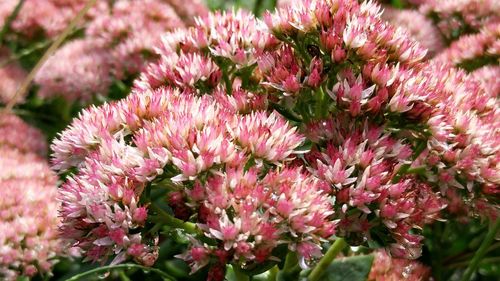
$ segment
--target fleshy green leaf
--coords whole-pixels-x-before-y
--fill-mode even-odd
[[[371,269],[372,264],[374,257],[371,255],[364,255],[362,256],[357,256],[337,259],[329,265],[322,278],[322,280],[329,281],[364,281],[366,280]]]

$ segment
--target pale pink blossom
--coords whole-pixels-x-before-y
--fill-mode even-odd
[[[56,168],[63,170],[75,165],[79,172],[68,178],[60,190],[63,237],[82,250],[89,260],[104,261],[109,257],[114,257],[113,263],[118,263],[130,258],[147,265],[142,255],[156,252],[156,243],[146,240],[135,230],[142,228],[146,219],[147,207],[139,204],[139,199],[146,184],[158,178],[167,178],[181,186],[190,181],[197,181],[206,177],[218,179],[226,173],[232,177],[254,158],[261,158],[274,162],[284,161],[303,140],[287,122],[279,116],[263,112],[244,116],[234,115],[234,111],[220,107],[212,97],[206,95],[199,98],[170,89],[161,88],[149,93],[138,92],[115,104],[107,105],[87,111],[54,144]],[[264,132],[274,132],[266,139],[256,139],[252,136],[253,126]],[[219,228],[213,239],[234,239],[230,231],[226,235]],[[302,220],[298,220],[295,231],[304,232],[313,231],[310,227],[304,228]],[[321,192],[310,189],[309,183],[302,186],[311,192]],[[317,200],[312,194],[302,200]],[[232,187],[240,178],[235,178],[230,181]],[[281,185],[279,176],[272,184]],[[331,213],[321,212],[323,220]],[[240,254],[250,258],[251,254],[244,251]],[[169,200],[177,205],[178,198]],[[322,208],[328,208],[325,200]],[[153,106],[153,102],[159,102],[158,106]],[[81,152],[76,155],[70,151]],[[104,126],[103,120],[110,126]],[[142,247],[138,253],[136,247]],[[309,179],[315,183],[317,179]],[[114,113],[108,116],[106,112]],[[223,221],[224,225],[230,222]]]
[[[419,7],[421,13],[428,15],[435,15],[436,19],[436,25],[444,36],[449,40],[454,40],[465,34],[477,32],[482,26],[494,21],[498,21],[500,15],[498,12],[500,9],[500,4],[494,0],[425,0]]]
[[[77,101],[90,102],[93,98],[106,96],[114,80],[126,80],[132,78],[142,70],[147,63],[157,58],[154,48],[158,43],[162,34],[167,31],[185,27],[183,20],[176,14],[176,10],[168,4],[169,1],[154,0],[140,1],[122,1],[116,1],[109,7],[97,10],[85,26],[85,38],[71,41],[65,45],[52,56],[37,74],[35,81],[40,87],[40,95],[47,98],[57,96],[61,96],[71,101]],[[206,10],[196,1],[188,1],[189,5],[197,8],[185,14],[187,20],[196,15],[206,14]]]
[[[28,125],[19,117],[11,113],[4,112],[0,112],[0,147],[15,149],[25,153],[32,153],[44,156],[47,152],[47,142],[44,135],[37,129]]]
[[[112,81],[112,61],[103,46],[102,42],[90,39],[77,39],[66,44],[53,55],[43,66],[37,74],[34,81],[41,86],[37,94],[44,98],[56,96],[61,96],[70,101],[81,100],[85,102],[90,102],[94,96],[99,95],[105,96]]]
[[[200,226],[207,236],[221,242],[219,247],[204,245],[197,241],[186,254],[179,256],[189,262],[195,270],[207,264],[209,256],[217,257],[222,251],[228,261],[245,262],[248,269],[254,268],[258,263],[274,259],[271,253],[274,248],[281,244],[286,244],[290,250],[297,251],[301,259],[308,261],[321,256],[321,248],[318,243],[334,233],[335,222],[327,221],[332,212],[328,197],[321,190],[323,182],[302,172],[297,168],[285,168],[280,171],[276,170],[270,171],[261,179],[263,170],[252,166],[247,172],[241,166],[211,175],[202,191],[207,195],[201,200],[195,200],[199,214],[198,218]],[[200,256],[194,254],[201,251],[204,255]],[[231,219],[227,213],[231,210]]]
[[[168,193],[165,198],[177,218],[196,224],[187,252],[180,256],[196,270],[208,265],[210,278],[223,278],[226,264],[252,269],[265,261],[276,260],[271,251],[282,245],[298,253],[305,265],[320,257],[321,242],[332,234],[347,238],[349,243],[365,245],[382,232],[393,241],[384,245],[395,256],[416,259],[421,253],[423,227],[439,218],[447,203],[441,197],[449,190],[464,188],[464,196],[477,199],[478,206],[490,206],[486,195],[498,194],[498,113],[496,98],[467,73],[444,64],[426,61],[426,51],[406,31],[382,20],[380,7],[372,1],[360,3],[354,0],[325,1],[303,0],[288,8],[269,13],[261,20],[242,12],[212,14],[189,29],[167,33],[155,49],[159,58],[148,65],[136,81],[131,94],[122,100],[85,110],[53,143],[53,167],[61,172],[75,170],[61,188],[65,237],[78,245],[89,259],[104,261],[112,257],[115,263],[130,259],[146,264],[153,264],[156,252],[156,239],[140,232],[157,212],[149,209],[143,188],[159,185]]]
[[[59,256],[65,255],[61,242],[58,237],[58,211],[56,176],[50,169],[45,159],[39,155],[46,154],[46,144],[40,132],[29,126],[16,116],[8,113],[0,113],[0,230],[0,279],[5,280],[17,280],[19,276],[33,277],[38,274],[50,276],[52,267],[56,263]]]
[[[479,32],[475,34],[465,35],[459,38],[446,49],[438,55],[435,59],[438,63],[449,63],[470,70],[471,64],[474,68],[474,61],[486,61],[481,64],[498,64],[498,58],[500,55],[500,17],[499,20],[482,27]]]
[[[384,7],[384,11],[382,17],[394,25],[406,29],[410,36],[417,41],[424,47],[428,49],[431,56],[441,51],[444,47],[439,30],[433,25],[432,21],[416,10],[400,10],[388,7]]]
[[[12,23],[11,27],[15,31],[29,37],[34,37],[44,35],[48,37],[54,37],[64,30],[69,23],[84,6],[87,1],[83,0],[66,1],[56,0],[26,0],[24,3],[18,15]],[[0,26],[2,26],[14,10],[19,1],[15,0],[5,0],[0,3]]]
[[[500,94],[500,66],[489,65],[491,66],[485,66],[478,69],[471,73],[472,78],[473,77],[481,83],[483,89],[493,97],[498,97]]]
[[[388,253],[382,250],[374,252],[374,260],[367,280],[372,281],[396,281],[400,280],[419,281],[423,281],[430,280],[431,269],[423,264],[417,261],[408,260],[391,257]]]

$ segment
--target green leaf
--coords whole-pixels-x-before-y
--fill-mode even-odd
[[[371,255],[365,255],[361,256],[357,256],[337,259],[329,265],[323,276],[322,280],[329,281],[365,281],[367,278],[371,268],[374,257]]]

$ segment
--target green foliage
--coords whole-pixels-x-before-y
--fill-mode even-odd
[[[367,278],[371,268],[374,258],[372,255],[363,255],[361,256],[356,256],[338,259],[331,263],[326,270],[323,276],[322,280],[327,281],[365,281]]]
[[[478,219],[471,219],[468,221],[462,221],[451,220],[444,222],[437,222],[425,228],[424,232],[425,240],[424,238],[425,245],[423,254],[421,260],[432,267],[432,275],[436,281],[453,280],[459,280],[471,262],[480,245],[485,239],[487,235],[488,229],[487,223]],[[500,275],[500,242],[494,241],[487,247],[485,255],[479,262],[477,269],[473,275],[471,280],[479,280],[492,281],[497,280]]]
[[[206,0],[208,7],[212,10],[223,10],[240,9],[244,9],[253,12],[257,15],[261,15],[264,11],[269,10],[273,10],[276,6],[277,0],[234,0],[230,1],[224,0]]]

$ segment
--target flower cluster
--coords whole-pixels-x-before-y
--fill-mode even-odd
[[[56,183],[57,179],[54,173],[50,170],[47,162],[36,153],[46,153],[46,144],[40,133],[23,122],[17,117],[8,113],[0,113],[0,120],[0,191],[0,251],[0,279],[5,280],[15,280],[20,275],[32,277],[38,274],[49,274],[56,258],[62,254],[62,246],[58,236],[57,226],[59,221],[57,215],[58,208]]]
[[[42,35],[49,37],[53,37],[59,34],[85,5],[86,0],[74,0],[70,1],[58,0],[26,0],[22,5],[18,15],[11,24],[11,28],[16,32],[27,37],[36,37]],[[9,17],[14,11],[20,1],[16,0],[5,0],[0,3],[0,26],[4,25]]]
[[[467,1],[420,1],[418,10],[404,10],[394,13],[402,15],[406,13],[424,14],[434,21],[441,34],[433,34],[437,41],[443,36],[449,46],[437,53],[423,71],[424,75],[434,75],[434,81],[424,78],[427,82],[419,83],[431,94],[424,99],[433,109],[429,116],[429,128],[432,133],[431,141],[415,163],[427,167],[426,177],[429,181],[437,183],[448,198],[450,204],[454,205],[463,200],[458,200],[456,191],[445,190],[449,185],[470,191],[476,188],[489,195],[498,194],[498,160],[500,147],[498,141],[499,136],[497,131],[499,111],[497,101],[500,85],[498,61],[500,57],[499,48],[499,23],[498,4],[493,1]],[[498,217],[498,208],[484,200],[471,195],[469,199],[470,206],[462,206],[461,210],[476,210],[490,218]],[[485,208],[472,208],[476,203]],[[453,67],[458,67],[470,73],[454,69]],[[432,42],[427,38],[425,42]]]
[[[432,56],[440,51],[445,47],[438,29],[434,26],[433,22],[417,10],[400,10],[388,7],[384,7],[384,11],[382,17],[395,26],[397,26],[406,29],[410,36],[424,47],[429,50],[428,55]]]
[[[488,64],[498,64],[500,57],[500,14],[498,20],[483,27],[481,29],[477,34],[465,35],[461,37],[435,58],[436,61],[440,63],[450,63],[467,69],[472,70],[476,67]]]
[[[430,268],[416,261],[394,258],[384,251],[377,251],[374,255],[374,260],[367,280],[372,281],[395,281],[399,280],[420,281],[429,280],[430,274]]]
[[[215,13],[198,20],[193,27],[165,34],[155,50],[160,57],[149,65],[135,82],[131,95],[122,100],[85,110],[53,144],[53,168],[62,171],[75,170],[61,188],[63,236],[83,250],[89,259],[101,261],[114,256],[114,263],[130,258],[147,265],[152,264],[157,254],[154,233],[143,231],[149,222],[170,222],[189,230],[191,242],[187,252],[180,256],[192,265],[193,271],[210,264],[214,277],[227,262],[248,270],[265,261],[277,260],[276,251],[281,245],[298,253],[305,265],[321,255],[320,242],[335,233],[355,244],[375,242],[390,249],[392,255],[414,259],[420,255],[422,227],[438,218],[445,205],[441,197],[451,189],[488,204],[487,195],[498,195],[498,162],[500,150],[496,96],[468,74],[449,66],[426,61],[427,51],[408,36],[408,32],[383,21],[381,8],[371,1],[360,3],[354,0],[303,0],[264,16],[262,21],[243,11]],[[170,210],[157,205],[157,198],[147,197],[156,189],[168,203]]]
[[[494,0],[426,0],[424,1],[419,1],[419,8],[420,12],[431,17],[435,20],[436,25],[447,40],[453,40],[465,34],[475,33],[484,26],[492,22],[498,21],[499,17],[500,4]]]
[[[31,153],[43,156],[47,154],[47,143],[42,133],[38,130],[28,125],[20,118],[13,114],[0,113],[0,129],[2,133],[0,135],[0,147],[18,150],[23,153]]]
[[[262,262],[273,259],[272,252],[281,244],[287,243],[289,249],[297,252],[304,263],[321,256],[320,240],[330,237],[334,232],[335,223],[326,219],[333,213],[328,197],[321,191],[325,183],[304,173],[298,168],[287,168],[268,171],[254,167],[245,172],[243,166],[226,169],[225,173],[216,174],[208,178],[205,186],[196,180],[194,188],[187,193],[197,206],[199,224],[206,236],[217,241],[216,245],[205,244],[200,241],[195,241],[188,251],[180,257],[188,261],[194,271],[210,263],[214,266],[234,262],[247,269],[252,269]]]
[[[80,100],[88,103],[96,95],[106,96],[114,79],[123,80],[129,79],[139,72],[148,61],[155,57],[153,48],[157,43],[160,35],[166,31],[185,27],[184,23],[174,9],[166,2],[159,0],[135,1],[120,0],[115,2],[111,7],[103,8],[94,13],[93,19],[88,22],[86,26],[84,39],[77,39],[66,44],[52,56],[37,74],[35,81],[40,87],[39,95],[43,97],[61,96],[70,101]],[[203,14],[205,10],[195,2],[187,1],[201,14],[189,14],[185,16],[191,16]]]
[[[190,195],[192,206],[199,212],[198,221],[206,236],[221,243],[219,247],[207,247],[207,259],[210,251],[225,252],[228,260],[247,261],[257,260],[261,262],[267,259],[278,244],[288,242],[290,248],[297,249],[307,259],[320,253],[318,241],[333,234],[334,223],[327,219],[332,212],[328,197],[320,192],[321,181],[309,176],[299,168],[271,167],[286,161],[303,140],[281,117],[274,113],[257,112],[241,116],[220,106],[209,95],[199,98],[170,89],[164,88],[152,91],[137,93],[118,103],[86,112],[73,125],[72,132],[87,130],[87,136],[67,135],[54,145],[56,167],[78,166],[80,170],[62,186],[62,230],[66,238],[71,238],[75,245],[85,250],[89,259],[102,260],[116,253],[115,264],[130,256],[149,266],[154,259],[147,250],[155,251],[154,245],[145,245],[139,231],[147,217],[147,205],[140,206],[141,195],[146,185],[159,184],[166,179],[171,180],[174,187]],[[90,123],[86,116],[106,115],[104,111],[115,112],[116,116],[106,116],[109,126],[103,127],[102,118]],[[196,264],[203,264],[204,260],[192,260]],[[129,134],[133,138],[129,143],[125,140]],[[286,236],[294,233],[292,239]]]
[[[326,146],[318,151],[312,151],[305,157],[313,174],[329,183],[331,187],[329,192],[335,195],[336,201],[336,210],[341,220],[338,228],[339,235],[346,236],[352,239],[351,245],[363,242],[367,239],[388,239],[383,236],[390,232],[393,240],[390,246],[392,252],[398,256],[413,258],[420,256],[420,243],[423,237],[413,234],[408,230],[419,228],[439,217],[439,211],[445,207],[438,194],[434,193],[429,185],[413,176],[401,176],[398,172],[411,162],[412,151],[409,145],[403,143],[399,140],[393,138],[380,127],[374,127],[365,122],[363,128],[357,128],[349,124],[349,119],[340,117],[335,120],[320,121],[320,124],[310,124],[307,129],[310,134],[314,135],[313,139],[317,139],[322,134],[322,141],[326,141]]]

